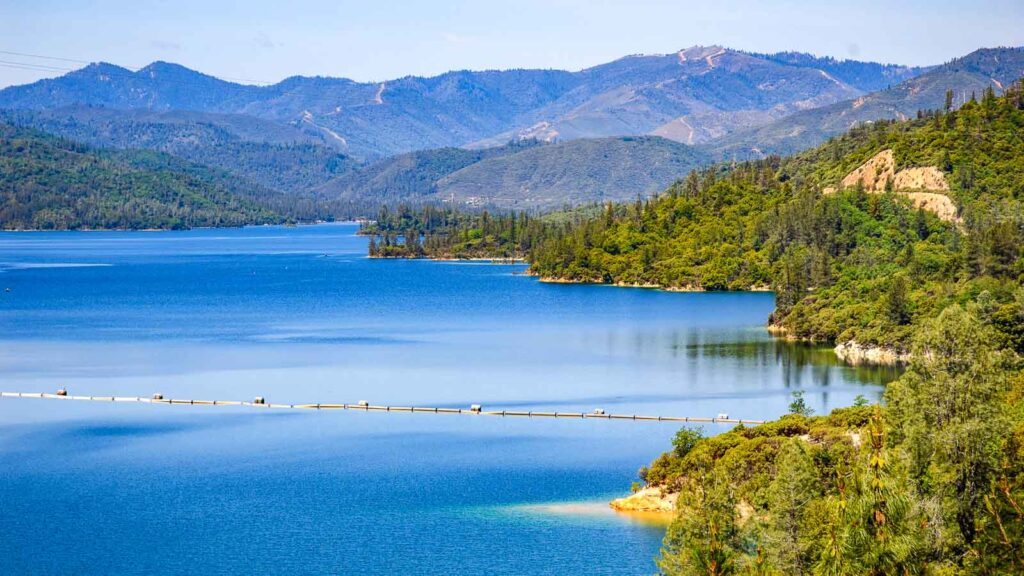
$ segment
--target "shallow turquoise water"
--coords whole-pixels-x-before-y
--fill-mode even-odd
[[[771,341],[762,326],[774,303],[771,294],[672,294],[646,290],[542,284],[521,274],[523,266],[369,260],[353,225],[174,232],[0,233],[0,358],[0,390],[49,391],[65,385],[71,393],[247,399],[260,394],[272,402],[353,402],[362,399],[381,404],[589,411],[599,406],[610,412],[768,418],[784,413],[791,390],[802,389],[818,412],[851,403],[856,394],[877,397],[888,374],[840,366],[828,351]],[[607,512],[601,503],[627,490],[637,468],[667,448],[677,424],[336,412],[257,412],[241,409],[1,399],[0,421],[0,573],[66,574],[295,573],[328,574],[564,574],[650,574],[663,529]],[[596,505],[551,509],[537,504],[567,502]]]

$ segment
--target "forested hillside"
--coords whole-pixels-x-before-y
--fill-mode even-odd
[[[649,196],[671,184],[679,175],[708,162],[708,158],[696,149],[660,137],[624,137],[618,138],[584,139],[548,144],[533,140],[520,140],[497,147],[481,149],[444,148],[411,153],[383,160],[335,179],[317,189],[320,195],[349,202],[401,204],[450,203],[455,206],[509,210],[547,210],[605,200],[620,201]]]
[[[229,172],[263,187],[290,194],[302,195],[332,179],[360,168],[360,164],[345,155],[323,138],[307,134],[298,128],[245,116],[176,111],[121,110],[95,107],[78,106],[55,110],[16,110],[0,111],[0,121],[36,129],[97,147],[127,149],[148,149],[167,153],[183,159]]]
[[[828,57],[817,57],[804,53],[789,51],[758,55],[764,58],[790,65],[801,66],[821,70],[838,79],[861,90],[872,92],[880,90],[926,72],[933,67],[918,67],[890,64],[886,64]]]
[[[0,229],[183,228],[198,226],[228,226],[283,222],[285,218],[268,207],[281,204],[278,194],[237,180],[229,175],[158,153],[133,151],[124,152],[95,150],[87,146],[34,131],[0,124]]]
[[[774,321],[792,337],[880,344],[910,352],[910,368],[886,389],[884,405],[868,406],[866,401],[816,417],[796,392],[788,414],[775,422],[703,439],[701,429],[680,430],[670,450],[639,472],[646,492],[675,497],[677,516],[668,531],[658,566],[669,576],[783,575],[787,576],[934,575],[1014,575],[1024,573],[1024,257],[1024,96],[1017,85],[1000,98],[990,91],[956,111],[921,114],[919,120],[862,127],[807,153],[697,172],[659,198],[626,206],[608,206],[598,218],[554,230],[529,256],[535,273],[570,279],[712,289],[741,288],[770,284],[778,293]],[[911,205],[920,190],[899,189],[900,173],[886,175],[882,189],[870,192],[879,173],[853,170],[890,149],[898,169],[929,167],[942,176],[959,214],[943,219]]]
[[[1024,234],[1020,203],[1024,188],[1024,120],[1019,89],[1000,99],[988,91],[980,102],[970,102],[958,111],[923,114],[921,119],[905,123],[887,122],[859,128],[818,148],[795,157],[770,159],[694,172],[656,199],[625,205],[608,205],[603,215],[565,231],[543,243],[531,253],[531,269],[539,276],[589,282],[610,282],[687,289],[720,290],[770,286],[776,290],[778,307],[772,321],[793,337],[826,341],[854,341],[906,349],[917,322],[953,303],[961,303],[984,292],[994,307],[1009,305],[1024,265],[1021,256]],[[912,193],[867,193],[858,185],[829,194],[850,171],[883,150],[892,150],[898,168],[934,166],[948,179],[948,195],[960,212],[955,222],[944,221],[927,210],[911,208]]]
[[[845,132],[858,124],[884,120],[912,118],[919,110],[937,109],[944,105],[947,92],[952,91],[951,106],[955,108],[990,89],[1000,90],[1024,76],[1024,48],[993,48],[976,51],[889,86],[880,87],[877,91],[853,99],[801,111],[763,125],[739,130],[707,143],[706,152],[724,160],[756,158],[771,154],[793,154],[817,145],[831,137]],[[857,69],[855,63],[847,63]]]
[[[442,193],[438,185],[439,181],[451,174],[486,159],[512,154],[541,144],[535,140],[524,140],[496,147],[472,150],[451,147],[413,152],[392,157],[371,164],[361,169],[333,179],[317,189],[320,194],[348,201],[382,204],[419,203],[438,200],[437,196]]]
[[[360,229],[361,234],[370,236],[369,253],[370,257],[391,258],[473,259],[524,259],[531,249],[547,238],[558,228],[581,222],[597,213],[601,208],[595,204],[536,216],[526,212],[510,212],[492,213],[484,210],[475,214],[447,207],[424,206],[417,208],[401,205],[394,209],[382,206],[374,221],[366,222]]]

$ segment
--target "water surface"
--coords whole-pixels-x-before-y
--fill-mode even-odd
[[[797,388],[818,412],[851,403],[858,393],[877,398],[888,373],[842,367],[828,350],[772,341],[762,328],[774,300],[768,293],[679,294],[637,289],[543,284],[523,275],[521,265],[369,260],[352,224],[292,228],[272,227],[180,232],[0,233],[0,389],[47,392],[63,386],[73,394],[248,399],[258,395],[281,403],[344,402],[519,409],[711,416],[725,411],[734,417],[761,419],[782,414]],[[279,412],[238,409],[2,399],[0,414],[0,572],[46,574],[308,573],[313,574],[563,574],[650,574],[664,530],[656,524],[608,512],[602,503],[627,489],[638,468],[666,449],[678,424],[338,412]]]

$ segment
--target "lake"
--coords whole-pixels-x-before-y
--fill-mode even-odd
[[[0,233],[0,390],[50,392],[65,386],[70,394],[232,399],[290,403],[347,402],[542,411],[593,411],[664,415],[772,418],[784,413],[796,389],[818,413],[851,403],[858,394],[877,399],[891,372],[841,366],[829,350],[774,341],[763,328],[774,301],[771,293],[670,293],[641,289],[545,284],[523,274],[525,266],[365,259],[366,241],[352,224],[158,232]],[[667,449],[679,423],[492,417],[338,411],[277,411],[246,408],[2,399],[0,407],[0,573],[65,574],[566,574],[651,574],[665,528],[611,512],[605,502],[627,493],[637,469]],[[708,434],[729,429],[717,424],[704,426]]]

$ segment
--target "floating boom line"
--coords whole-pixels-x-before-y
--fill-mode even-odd
[[[202,406],[231,406],[273,410],[278,409],[303,410],[338,410],[438,414],[455,414],[483,416],[541,418],[561,418],[648,421],[668,421],[672,422],[756,425],[763,424],[762,420],[735,419],[723,414],[718,417],[662,416],[627,414],[610,414],[598,409],[590,413],[581,412],[497,410],[485,410],[477,404],[467,409],[459,408],[374,405],[364,401],[354,404],[337,403],[293,404],[267,403],[263,397],[256,397],[253,401],[180,399],[165,398],[159,393],[150,398],[134,396],[95,396],[69,395],[62,390],[55,393],[25,392],[0,392],[0,398],[27,398],[78,401],[110,402]]]

